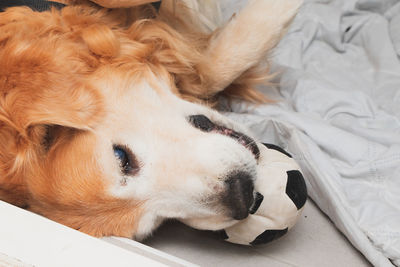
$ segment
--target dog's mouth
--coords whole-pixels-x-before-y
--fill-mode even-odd
[[[207,117],[203,115],[193,115],[189,117],[189,122],[195,127],[205,132],[217,133],[223,135],[224,135],[236,140],[240,144],[250,151],[254,156],[257,161],[260,156],[260,151],[256,143],[253,139],[246,135],[242,133],[235,131],[232,129],[214,123]]]

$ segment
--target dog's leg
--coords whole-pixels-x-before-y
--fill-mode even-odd
[[[201,73],[205,81],[207,88],[211,94],[215,94],[223,90],[243,73],[247,70],[257,65],[260,61],[264,59],[269,51],[276,46],[281,37],[296,14],[303,0],[250,0],[247,6],[230,20],[224,27],[214,34],[205,53],[204,60],[199,67]]]

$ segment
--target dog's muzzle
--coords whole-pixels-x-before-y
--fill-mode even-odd
[[[228,208],[228,212],[229,216],[236,220],[241,220],[247,217],[254,201],[254,183],[251,174],[247,172],[238,170],[235,170],[228,174],[225,180],[225,193],[222,200],[224,206]],[[223,126],[216,124],[204,115],[194,115],[189,117],[189,122],[195,127],[205,132],[216,133],[232,138],[242,145],[252,153],[257,161],[260,155],[260,151],[255,141],[246,135]]]

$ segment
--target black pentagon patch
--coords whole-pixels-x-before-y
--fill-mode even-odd
[[[264,143],[262,144],[265,145],[267,148],[275,150],[280,152],[291,158],[292,158],[292,155],[290,154],[280,147],[272,144]]]
[[[256,193],[254,197],[254,202],[252,206],[249,211],[250,215],[251,214],[257,213],[256,212],[260,206],[264,198],[264,197],[261,193],[257,192]]]
[[[256,237],[256,239],[250,243],[252,245],[256,245],[265,244],[277,239],[281,237],[287,233],[288,232],[288,228],[280,230],[267,230],[263,232],[263,233]]]
[[[217,231],[214,231],[214,232],[220,239],[224,239],[225,240],[229,238],[225,230],[221,230]]]
[[[291,170],[293,171],[287,171],[288,178],[286,188],[286,193],[296,206],[298,210],[302,208],[304,205],[307,199],[307,190],[305,181],[300,171],[296,170]]]

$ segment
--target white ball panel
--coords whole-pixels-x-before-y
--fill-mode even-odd
[[[249,245],[258,235],[262,234],[265,230],[270,229],[279,229],[287,227],[283,226],[276,225],[275,221],[263,216],[254,215],[250,215],[249,217],[224,230],[229,238],[226,241],[238,244]]]

